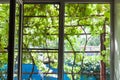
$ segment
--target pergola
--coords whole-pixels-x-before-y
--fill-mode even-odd
[[[22,52],[23,47],[21,46],[23,46],[22,42],[23,36],[22,38],[23,34],[23,13],[24,13],[23,9],[23,5],[26,4],[59,4],[59,13],[60,11],[59,20],[59,26],[62,26],[59,29],[59,41],[58,58],[58,80],[63,80],[63,70],[64,54],[64,23],[65,3],[99,3],[97,4],[102,3],[107,3],[111,5],[111,45],[110,43],[111,47],[111,80],[113,80],[113,72],[112,74],[114,66],[113,63],[114,61],[112,60],[114,56],[113,57],[113,53],[114,49],[112,45],[113,45],[113,39],[114,35],[113,37],[114,31],[113,32],[114,28],[113,30],[114,22],[113,24],[114,20],[113,22],[114,15],[113,17],[114,12],[113,5],[114,7],[113,2],[113,0],[22,0],[24,1],[20,0],[9,0],[11,1],[7,0],[0,0],[0,3],[9,3],[10,1],[10,10],[9,27],[9,33],[8,54],[8,80],[13,80],[14,68],[13,70],[14,64],[14,47],[15,39],[14,41],[15,35],[14,37],[15,33],[15,16],[16,4],[18,4],[20,9],[19,14],[20,12],[19,19],[20,19],[19,22],[19,40],[18,55],[19,59],[18,57],[18,80],[22,80]],[[101,78],[101,80],[105,80],[103,79]],[[104,45],[103,48],[104,50]],[[103,73],[104,75],[104,72]]]

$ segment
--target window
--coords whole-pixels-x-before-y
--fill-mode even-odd
[[[18,33],[20,37],[15,39],[19,39],[19,45],[18,49],[16,46],[16,51],[18,51],[18,62],[15,64],[19,66],[18,72],[18,76],[19,80],[22,74],[22,80],[24,76],[25,77],[24,79],[32,78],[37,75],[34,74],[40,74],[39,78],[43,79],[51,79],[53,78],[61,80],[64,79],[73,80],[85,78],[86,75],[88,74],[92,75],[92,78],[100,79],[99,69],[98,72],[94,72],[95,67],[99,67],[100,69],[100,66],[99,61],[102,59],[98,59],[101,54],[104,55],[107,50],[109,54],[110,52],[110,41],[109,43],[110,35],[110,3],[112,3],[108,0],[104,1],[95,1],[91,2],[87,1],[83,2],[76,0],[77,1],[72,1],[66,0],[62,2],[63,1],[49,0],[51,1],[43,0],[39,1],[35,0],[33,1],[29,1],[25,0],[19,7],[21,12],[23,11],[23,14],[20,14],[18,10],[19,16],[19,26],[23,26],[17,30],[21,32],[16,32],[16,34]],[[106,63],[102,62],[102,67],[101,74],[106,74],[103,72],[106,72],[104,68],[105,64]],[[89,64],[94,65],[96,66],[87,71]],[[29,67],[31,71],[27,70],[26,66],[27,67]],[[106,76],[101,76],[104,80]],[[18,41],[15,41],[17,46],[18,45]],[[96,63],[92,64],[92,60]],[[108,60],[110,58],[104,58]],[[86,77],[90,79],[90,76]],[[104,42],[107,40],[109,42]],[[10,72],[8,68],[8,73]],[[87,73],[90,71],[91,71],[91,73]],[[101,3],[102,4],[97,4],[97,3]],[[93,2],[97,2],[96,4]],[[9,62],[10,58],[8,58]],[[8,67],[10,67],[9,63]],[[11,44],[13,43],[8,43]],[[96,77],[94,76],[97,75]],[[17,29],[17,25],[16,28]],[[21,72],[22,69],[22,73]]]

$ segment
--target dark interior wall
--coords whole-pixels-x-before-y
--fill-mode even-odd
[[[115,29],[114,27],[115,32],[114,30],[115,36],[115,52],[114,55],[115,53],[114,57],[115,61],[114,59],[114,80],[120,80],[120,0],[115,0],[115,27],[114,25]]]

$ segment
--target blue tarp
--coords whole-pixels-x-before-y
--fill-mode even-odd
[[[51,75],[52,76],[47,75],[49,76],[45,76],[39,72],[42,72],[39,70],[38,69],[36,65],[30,64],[22,64],[22,72],[25,73],[29,73],[27,74],[22,74],[22,80],[28,80],[29,77],[31,72],[32,72],[32,69],[34,65],[34,69],[33,73],[39,73],[37,74],[32,74],[31,80],[59,80],[57,78],[57,73],[56,76],[56,77],[55,77]],[[88,75],[81,75],[81,78],[76,80],[98,80],[97,76],[94,76],[90,75],[92,76]],[[58,72],[58,69],[52,67],[48,65],[45,66],[50,68],[50,71],[51,69],[53,73],[56,73]],[[64,74],[64,80],[70,80],[70,79],[67,74]],[[7,71],[7,65],[4,66],[4,67],[0,69],[2,71]],[[17,80],[17,75],[15,78],[14,76],[14,80]],[[17,70],[17,66],[15,66],[15,70]],[[6,80],[7,76],[8,75],[4,76]],[[1,78],[0,80],[2,80]],[[108,80],[109,80],[109,79],[108,78]]]
[[[32,71],[33,66],[34,66],[34,70],[33,73],[39,73],[39,71],[36,65],[30,64],[22,64],[22,72],[25,73],[31,73]],[[39,74],[32,74],[32,78],[31,76],[32,80],[39,80],[37,79],[42,80],[42,76]],[[23,74],[22,77],[23,80],[25,79],[26,80],[29,78],[30,74]]]

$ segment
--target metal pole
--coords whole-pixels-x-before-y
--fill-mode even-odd
[[[106,32],[106,28],[105,24],[106,20],[105,19],[103,29],[104,31],[101,35],[100,39],[101,39],[101,56],[105,57],[106,56],[102,54],[102,51],[105,50],[106,50],[106,46],[104,45]],[[100,80],[106,80],[106,64],[102,61],[104,60],[101,60],[100,69]]]
[[[64,63],[64,14],[65,10],[64,12],[65,4],[61,2],[60,4],[59,13],[59,44],[58,57],[58,64],[59,62],[58,67],[58,80],[63,80],[63,75],[64,71],[63,73]]]
[[[22,46],[23,38],[23,4],[19,4],[19,9],[20,7],[19,12],[19,34],[18,47],[18,80],[22,80],[22,52],[23,44]]]
[[[15,16],[16,4],[16,0],[10,0],[10,11],[9,24],[9,34],[8,47],[8,69],[7,74],[8,72],[7,80],[13,80],[13,76],[14,66],[14,43],[15,39],[14,41],[15,35]]]

